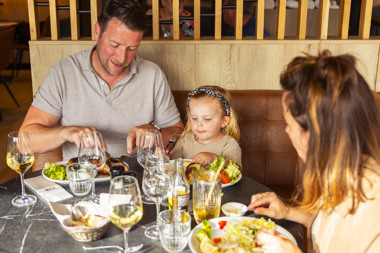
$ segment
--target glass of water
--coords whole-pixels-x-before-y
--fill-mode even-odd
[[[162,245],[164,249],[168,252],[181,252],[186,248],[188,236],[191,230],[191,218],[189,214],[184,210],[165,210],[160,213],[157,219],[159,230],[159,237]]]
[[[79,163],[74,163],[67,166],[66,169],[67,178],[69,182],[69,185],[70,189],[74,195],[79,196],[83,196],[88,195],[91,189],[91,180],[90,176],[86,170],[82,168],[81,168]]]

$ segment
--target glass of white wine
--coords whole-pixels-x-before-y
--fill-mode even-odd
[[[143,215],[143,203],[142,205],[140,190],[138,182],[136,178],[131,176],[122,175],[112,179],[109,192],[109,215],[111,222],[121,229],[123,230],[124,238],[124,252],[134,252],[140,250],[143,246],[143,244],[137,245],[138,246],[129,247],[128,242],[128,233],[131,228],[140,221]]]
[[[106,149],[104,141],[101,132],[93,131],[89,134],[82,134],[81,139],[78,158],[78,162],[82,168],[84,168],[88,173],[90,177],[92,190],[91,191],[91,195],[85,199],[99,204],[99,197],[95,193],[95,178],[99,170],[105,165],[106,161],[106,157],[105,153]]]
[[[25,193],[24,180],[24,174],[31,168],[34,163],[35,157],[33,151],[31,147],[31,143],[27,132],[19,131],[21,132],[16,131],[9,134],[8,133],[7,153],[6,157],[7,165],[19,174],[21,179],[21,195],[17,196],[12,200],[12,204],[17,207],[28,206],[33,204],[38,200],[34,195],[30,195]]]

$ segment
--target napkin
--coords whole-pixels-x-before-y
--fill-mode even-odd
[[[38,177],[29,178],[24,180],[25,183],[28,187],[29,188],[48,202],[57,202],[72,198],[74,196],[68,192],[61,186],[53,182],[47,180],[42,177],[44,176],[36,176]]]
[[[108,214],[106,209],[105,209],[100,205],[92,202],[86,201],[80,201],[72,204],[64,204],[49,202],[49,206],[52,212],[56,218],[63,227],[67,229],[92,229],[95,227],[77,226],[73,227],[71,223],[72,208],[75,208],[75,211],[73,213],[76,219],[79,219],[84,216],[88,214],[102,216],[106,218],[104,221],[98,222],[96,228],[102,228],[105,224],[109,222]]]

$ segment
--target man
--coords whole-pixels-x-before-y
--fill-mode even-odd
[[[115,157],[131,152],[142,129],[153,128],[161,128],[165,144],[172,133],[181,133],[184,128],[165,76],[158,66],[135,55],[146,27],[144,9],[137,1],[109,0],[105,4],[95,26],[95,38],[97,42],[92,50],[77,53],[60,60],[49,72],[39,89],[20,129],[29,132],[34,151],[38,153],[43,153],[63,145],[63,159],[67,160],[78,155],[80,136],[94,130],[101,132],[106,143],[109,153]]]

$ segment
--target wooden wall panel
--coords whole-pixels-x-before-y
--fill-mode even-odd
[[[202,85],[214,85],[225,86],[227,82],[231,75],[230,70],[230,45],[221,43],[215,45],[209,44],[198,44],[195,49],[196,51],[196,63],[195,61],[196,66],[194,75],[196,76],[196,83],[192,84],[190,89],[198,87]]]
[[[325,49],[331,50],[333,54],[351,53],[358,57],[358,68],[373,90],[380,91],[378,73],[380,40],[326,40],[322,41],[316,40],[273,41],[267,40],[245,40],[197,41],[191,40],[189,41],[164,41],[157,43],[159,41],[143,41],[138,51],[139,55],[158,64],[166,74],[170,85],[173,90],[191,90],[203,85],[218,85],[230,89],[280,89],[279,76],[285,65],[294,57],[300,55],[304,52],[314,54]],[[37,88],[42,82],[51,66],[63,57],[76,52],[90,48],[94,45],[95,41],[58,41],[54,43],[46,41],[30,41],[30,47],[32,70],[33,92],[36,92]]]
[[[308,45],[302,44],[270,43],[255,45],[233,45],[231,55],[232,60],[231,71],[233,74],[233,83],[232,87],[226,87],[233,89],[281,89],[279,82],[279,75],[285,64],[290,61],[293,57],[298,56],[300,52],[308,50]]]
[[[198,63],[196,61],[197,53],[195,44],[189,45],[184,44],[172,45],[165,45],[165,53],[162,58],[163,60],[163,64],[162,69],[166,74],[169,84],[173,90],[185,90],[191,87],[190,89],[196,88],[201,85],[197,85],[196,67]],[[177,57],[172,57],[172,55],[180,55],[182,60],[179,65]]]

